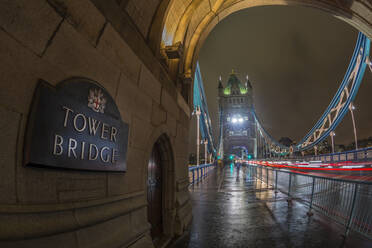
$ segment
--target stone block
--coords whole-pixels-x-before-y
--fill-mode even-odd
[[[141,64],[140,60],[137,56],[131,49],[128,45],[114,29],[109,22],[106,26],[97,46],[97,49],[110,61],[127,75],[127,77],[137,84]]]
[[[174,152],[175,156],[184,157],[186,157],[188,153],[188,143],[187,143],[183,140],[178,138],[177,137],[175,141]]]
[[[191,110],[188,104],[185,100],[183,96],[178,92],[177,93],[177,102],[181,110],[180,113],[180,115],[186,115],[190,120],[191,116]]]
[[[100,248],[103,247],[119,247],[129,242],[133,239],[131,222],[131,218],[130,214],[126,214],[112,219],[99,224],[93,225],[89,227],[81,229],[76,232],[77,239],[80,247]]]
[[[157,126],[161,124],[166,122],[167,120],[167,115],[165,111],[160,105],[155,102],[153,102],[152,107],[151,119],[151,123],[155,126]]]
[[[23,165],[19,165],[17,176],[17,190],[19,201],[20,203],[31,204],[37,204],[58,203],[58,196],[56,192],[56,181],[55,174],[53,171],[40,168],[30,167],[24,167]]]
[[[150,225],[148,222],[147,217],[147,207],[143,207],[135,211],[131,212],[131,222],[133,229],[132,228],[134,236],[135,235],[143,232],[149,230],[151,226]]]
[[[179,108],[176,101],[169,95],[167,91],[163,88],[162,90],[161,97],[161,104],[167,112],[168,112],[176,119],[178,119],[179,112]]]
[[[122,73],[121,75],[120,84],[118,88],[118,93],[116,99],[119,109],[123,109],[123,113],[124,119],[131,119],[125,112],[130,112],[131,115],[134,115],[143,120],[150,122],[151,120],[152,103],[152,99],[142,92],[139,89],[136,85],[134,85],[130,79],[126,77],[126,75]]]
[[[178,123],[179,123],[186,128],[189,129],[191,120],[191,118],[186,115],[183,111],[180,111],[180,113]]]
[[[0,179],[0,203],[5,204],[16,203],[16,179],[15,175],[16,161],[16,156],[21,154],[17,154],[17,138],[19,126],[21,115],[18,113],[11,111],[0,106],[0,166],[1,170]]]
[[[54,64],[63,71],[71,75],[81,77],[86,77],[96,81],[106,88],[109,93],[113,96],[116,96],[117,85],[119,81],[120,71],[116,66],[112,64],[104,57],[85,39],[68,23],[64,22],[60,28],[48,49],[47,49],[44,57],[51,63]]]
[[[110,173],[108,176],[108,194],[109,196],[126,194],[130,192],[129,185],[129,180],[127,174],[128,173]]]
[[[59,12],[61,16],[65,17],[68,22],[75,27],[77,31],[87,38],[90,43],[95,46],[98,38],[105,24],[105,18],[89,0],[78,0],[80,1],[72,0],[48,0],[49,3]]]
[[[190,198],[189,196],[189,192],[187,191],[183,191],[181,192],[177,192],[176,197],[176,203],[177,205],[175,206],[179,207],[183,206],[186,202],[188,202]]]
[[[160,1],[161,0],[130,0],[127,5],[126,7],[126,11],[132,19],[144,37],[148,37],[147,36],[151,22]]]
[[[173,116],[169,115],[167,117],[167,122],[166,122],[168,130],[169,130],[169,135],[173,137],[175,137],[177,134],[177,125],[178,125],[176,120]]]
[[[147,202],[145,199],[144,192],[138,192],[140,193],[133,194],[123,199],[117,199],[101,205],[96,205],[89,207],[83,208],[79,208],[74,210],[74,216],[76,220],[80,227],[89,226],[111,219],[116,218],[119,216],[129,213],[136,210],[140,208],[144,208]],[[109,199],[112,200],[113,198]]]
[[[151,122],[152,104],[152,99],[142,92],[140,91],[138,91],[134,104],[135,104],[135,108],[132,110],[133,115],[137,116],[137,117],[150,123]]]
[[[16,179],[17,187],[17,192],[19,203],[32,204],[57,203],[58,199],[56,191],[56,178],[61,171],[39,168],[38,167],[24,166],[20,158],[16,165],[17,167],[17,181]],[[23,149],[24,133],[26,126],[26,118],[22,119],[19,137],[20,137],[18,144],[18,150],[22,154]]]
[[[106,189],[104,188],[97,188],[99,189],[91,190],[80,190],[64,191],[58,192],[58,196],[59,202],[63,203],[64,202],[77,202],[81,201],[97,199],[101,199],[105,197],[106,195]]]
[[[188,142],[189,138],[189,131],[186,127],[182,126],[178,121],[177,124],[176,129],[177,127],[176,133],[177,131],[176,136],[176,138],[185,141],[183,142]]]
[[[153,99],[155,102],[160,103],[161,85],[154,77],[150,71],[143,64],[141,71],[140,77],[139,84],[140,89]]]
[[[116,98],[116,103],[118,107],[121,114],[123,120],[128,123],[130,124],[132,120],[131,114],[135,111],[135,107],[136,97],[139,90],[132,80],[131,80],[123,73],[121,73],[120,78],[117,95]]]
[[[154,246],[151,238],[149,234],[146,234],[133,244],[130,246],[128,247],[131,248],[154,248]]]
[[[72,248],[76,248],[80,247],[76,241],[76,238],[74,232],[68,232],[66,233],[62,233],[62,234],[44,237],[37,238],[33,239],[27,239],[15,241],[0,241],[0,247],[9,248],[22,248],[26,247],[49,248],[51,247],[56,248],[65,248],[67,247]]]
[[[127,174],[126,180],[128,180],[129,188],[130,192],[132,192],[143,191],[145,187],[145,182],[146,184],[145,177],[146,173],[145,173],[144,169],[147,168],[147,164],[149,159],[148,156],[147,158],[144,151],[137,149],[132,148],[128,150],[127,165],[127,170],[126,174]]]
[[[61,177],[57,179],[57,191],[59,202],[71,202],[88,200],[97,199],[103,199],[106,195],[106,178],[98,177],[88,178],[84,178],[84,176],[82,176],[75,178]]]
[[[176,180],[183,180],[186,176],[187,178],[188,172],[188,161],[187,157],[185,157],[175,156],[175,163],[176,171],[175,169],[176,175]]]
[[[30,105],[37,82],[41,78],[53,84],[66,78],[66,74],[63,73],[46,61],[37,56],[19,43],[2,30],[0,30],[0,79],[0,105],[5,106],[20,113],[28,114]]]
[[[41,55],[62,19],[45,0],[35,0],[31,1],[27,0],[2,0],[0,3],[0,26],[18,40],[22,44],[30,49],[37,54]]]
[[[148,146],[148,142],[151,134],[153,130],[153,128],[150,123],[142,120],[136,117],[133,117],[132,122],[132,124],[130,128],[130,136],[129,143],[131,147],[140,149],[145,151]]]

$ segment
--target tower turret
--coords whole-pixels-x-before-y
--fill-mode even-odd
[[[247,76],[245,81],[241,81],[234,71],[229,76],[225,87],[223,87],[222,80],[219,80],[219,98],[220,122],[222,127],[223,147],[223,151],[225,155],[234,154],[239,157],[244,156],[255,157],[257,152],[256,133],[255,122],[253,112],[253,92],[252,85]]]

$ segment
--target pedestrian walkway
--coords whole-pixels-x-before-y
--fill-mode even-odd
[[[289,204],[286,195],[280,192],[276,193],[263,182],[250,177],[248,170],[231,166],[225,166],[225,168],[211,172],[208,177],[201,182],[189,187],[193,206],[193,220],[189,232],[174,243],[171,247],[181,248],[214,247],[212,248],[266,247],[324,247],[328,248],[335,247],[372,247],[372,242],[357,234],[351,233],[347,240],[343,241],[344,228],[320,214],[316,213],[311,217],[306,215],[308,207],[296,201]]]

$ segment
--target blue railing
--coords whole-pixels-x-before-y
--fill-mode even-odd
[[[307,160],[319,160],[323,162],[329,162],[334,161],[332,162],[353,161],[361,161],[372,160],[372,147],[367,147],[369,148],[362,148],[360,149],[341,152],[334,153],[330,154],[322,154],[315,156],[316,155],[310,156],[305,156],[304,159]]]
[[[275,157],[259,159],[257,160],[273,160],[277,161],[282,160],[290,160],[288,161],[296,160],[311,161],[334,162],[357,161],[363,162],[364,161],[372,161],[372,147],[367,147],[369,148],[363,148],[355,150],[352,150],[341,152],[325,154],[313,155],[300,156],[290,157]]]
[[[198,182],[204,178],[209,174],[210,170],[214,168],[215,167],[215,163],[210,163],[212,164],[205,164],[197,166],[190,166],[189,169],[189,181],[190,185],[195,183]]]

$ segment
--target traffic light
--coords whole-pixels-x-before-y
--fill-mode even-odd
[[[248,159],[252,159],[252,155],[250,153],[248,156]]]
[[[234,156],[232,155],[229,156],[230,160],[233,160]]]

